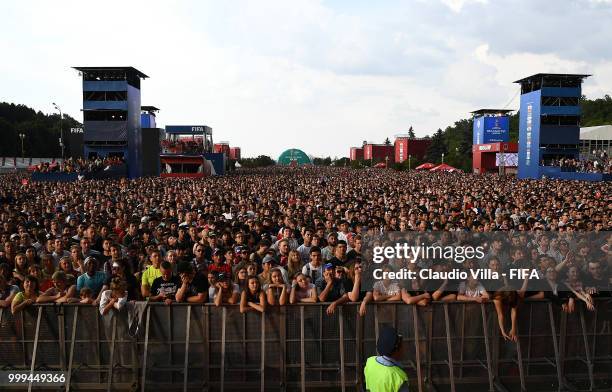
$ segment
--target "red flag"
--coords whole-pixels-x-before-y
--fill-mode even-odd
[[[21,184],[24,185],[28,185],[29,182],[28,179],[25,178],[21,180]]]

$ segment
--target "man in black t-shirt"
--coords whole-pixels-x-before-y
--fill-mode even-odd
[[[347,243],[343,240],[339,240],[334,250],[333,257],[326,262],[333,264],[335,267],[344,266],[347,261],[347,257],[346,253],[347,249]]]
[[[196,274],[192,265],[188,262],[181,262],[178,266],[178,273],[182,284],[176,294],[176,299],[178,302],[203,303],[207,300],[209,285],[207,279],[200,274]]]
[[[172,266],[170,262],[166,261],[161,263],[161,276],[155,279],[152,284],[151,291],[150,301],[156,302],[158,301],[162,301],[168,305],[175,301],[176,301],[176,294],[182,283],[180,279],[172,274]]]
[[[584,282],[584,286],[587,293],[595,297],[611,297],[612,291],[608,274],[603,269],[601,261],[590,261],[587,265],[588,274]]]
[[[456,296],[458,291],[459,281],[454,279],[428,279],[425,285],[426,292],[429,292],[433,300],[438,301],[452,301],[456,300]],[[451,272],[451,262],[438,262],[433,264],[432,270],[441,274]]]

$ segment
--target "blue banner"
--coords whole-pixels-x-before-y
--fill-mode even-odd
[[[473,129],[473,144],[483,144],[499,142],[509,142],[509,116],[481,116],[474,118]]]
[[[509,119],[507,116],[499,117],[483,117],[483,143],[505,142],[509,142]]]

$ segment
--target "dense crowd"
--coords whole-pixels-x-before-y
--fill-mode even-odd
[[[62,161],[42,162],[32,167],[32,171],[46,173],[60,172],[65,173],[92,173],[107,169],[112,166],[121,165],[125,163],[124,159],[120,157],[107,157],[105,158],[95,157],[90,159],[80,158],[69,158]]]
[[[565,171],[593,173],[599,173],[612,174],[612,160],[610,160],[606,152],[601,152],[595,157],[591,159],[582,159],[562,158],[553,160],[548,163],[548,166],[559,166]]]
[[[609,297],[612,236],[605,233],[612,228],[612,184],[541,180],[519,180],[515,178],[457,173],[422,173],[372,169],[312,168],[275,168],[196,180],[151,178],[57,183],[21,182],[18,174],[0,176],[0,305],[16,312],[33,303],[56,302],[91,304],[99,307],[101,314],[120,311],[131,301],[213,303],[218,306],[237,303],[242,311],[265,312],[267,307],[306,302],[325,302],[329,315],[345,302],[361,302],[359,313],[363,315],[371,301],[403,301],[409,304],[426,306],[432,301],[494,301],[504,338],[516,340],[515,320],[519,302],[528,297],[551,299],[565,311],[572,312],[579,305],[593,311],[597,297]],[[502,270],[514,266],[535,270],[542,277],[539,287],[525,281],[468,278],[464,280],[443,279],[398,281],[388,277],[378,280],[373,278],[374,267],[390,273],[402,267],[397,260],[387,259],[380,266],[372,262],[371,247],[394,233],[506,233],[509,241],[491,241],[484,262],[492,270]],[[598,232],[603,241],[595,245],[556,239],[550,242],[548,234]],[[431,267],[407,262],[407,269],[431,268],[437,272],[456,268],[453,262],[442,260]],[[458,267],[469,271],[483,266],[469,259]],[[512,326],[505,329],[505,309],[510,309]]]
[[[175,154],[186,153],[202,153],[204,149],[202,139],[186,140],[178,140],[174,141],[165,139],[166,140],[162,140],[161,145],[162,153],[171,153]]]

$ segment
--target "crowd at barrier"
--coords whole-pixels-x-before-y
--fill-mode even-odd
[[[17,175],[0,176],[0,305],[16,313],[34,303],[79,303],[97,306],[101,315],[121,311],[132,301],[211,303],[215,305],[238,304],[241,312],[265,312],[270,307],[296,303],[329,302],[325,312],[332,315],[344,302],[360,302],[359,314],[365,314],[368,302],[399,301],[426,307],[433,301],[494,302],[503,338],[515,341],[521,301],[526,298],[547,298],[569,314],[579,305],[593,311],[596,297],[609,298],[612,236],[611,184],[562,181],[524,181],[508,178],[457,173],[424,173],[322,168],[261,169],[220,178],[111,180],[73,183],[22,183]],[[468,259],[460,264],[442,258],[432,266],[387,257],[381,264],[373,262],[372,247],[391,243],[394,236],[417,235],[419,240],[434,244],[452,243],[451,235],[463,234],[497,235],[486,244],[483,260]],[[501,272],[516,268],[535,272],[539,280],[506,276],[474,278],[470,272],[465,279],[446,278],[394,280],[388,272],[425,270],[443,273],[455,268],[468,272],[484,268]],[[580,240],[585,233],[597,234],[597,242]],[[383,279],[374,279],[375,268],[387,273]]]
[[[582,159],[562,158],[553,160],[548,162],[547,166],[557,166],[562,168],[562,170],[567,171],[591,173],[603,173],[608,174],[612,173],[612,162],[605,151],[598,155],[600,156],[593,159]]]
[[[110,168],[111,167],[125,164],[123,157],[107,157],[103,158],[99,157],[89,159],[81,158],[69,158],[59,162],[42,162],[31,167],[32,172],[49,173],[74,173],[78,174],[83,173],[93,173]]]
[[[162,153],[171,153],[175,154],[186,153],[203,153],[203,143],[202,139],[198,140],[179,140],[175,141],[169,140],[162,140],[161,145]]]

